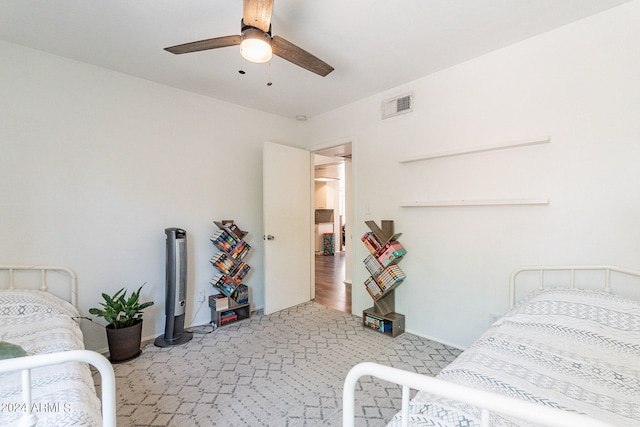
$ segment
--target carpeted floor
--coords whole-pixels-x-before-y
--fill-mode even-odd
[[[345,376],[351,367],[359,362],[370,361],[434,376],[461,352],[457,349],[406,333],[394,339],[362,327],[360,318],[310,302],[270,315],[255,312],[249,319],[221,327],[209,334],[197,333],[188,344],[167,348],[159,348],[150,343],[146,344],[140,357],[130,362],[114,365],[117,386],[118,426],[342,426],[342,391]],[[365,377],[359,381],[356,393],[356,426],[384,426],[400,408],[401,389],[395,385]],[[196,332],[212,331],[203,327],[196,328]]]

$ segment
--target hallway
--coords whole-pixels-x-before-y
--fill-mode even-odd
[[[338,252],[333,256],[315,255],[315,277],[316,281],[315,288],[315,302],[334,309],[351,314],[351,285],[344,284],[345,274],[345,256],[344,252]]]

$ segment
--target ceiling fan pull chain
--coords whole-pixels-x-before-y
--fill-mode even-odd
[[[243,58],[240,54],[240,66],[239,71],[238,69],[239,74],[244,75],[245,73],[243,66]]]
[[[268,79],[267,86],[271,86],[272,85],[271,76],[271,61],[269,61],[268,64]]]

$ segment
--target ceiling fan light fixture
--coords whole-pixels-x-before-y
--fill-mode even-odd
[[[242,41],[240,45],[240,52],[243,58],[250,62],[257,63],[264,63],[270,61],[272,57],[271,38],[267,33],[255,28],[247,28],[242,33]]]
[[[274,0],[243,0],[243,14],[240,23],[241,34],[218,37],[190,42],[164,48],[170,53],[179,54],[202,51],[240,45],[241,57],[252,63],[262,63],[269,62],[273,54],[297,66],[312,72],[322,77],[326,76],[335,69],[331,66],[308,52],[283,38],[278,36],[272,36],[271,23],[272,12]],[[241,66],[240,74],[244,73]],[[267,86],[271,85],[270,79]]]

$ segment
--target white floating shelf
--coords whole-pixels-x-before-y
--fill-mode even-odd
[[[403,202],[399,205],[402,207],[445,207],[468,206],[479,206],[514,205],[547,205],[551,202],[549,198],[521,198],[519,199],[466,199],[450,200],[428,201],[411,201]]]
[[[398,162],[403,163],[408,163],[426,160],[457,156],[478,153],[501,150],[522,147],[548,143],[550,142],[550,136],[546,136],[542,137],[532,138],[525,140],[515,141],[502,143],[486,146],[472,147],[449,151],[430,154],[415,156],[403,159]]]

